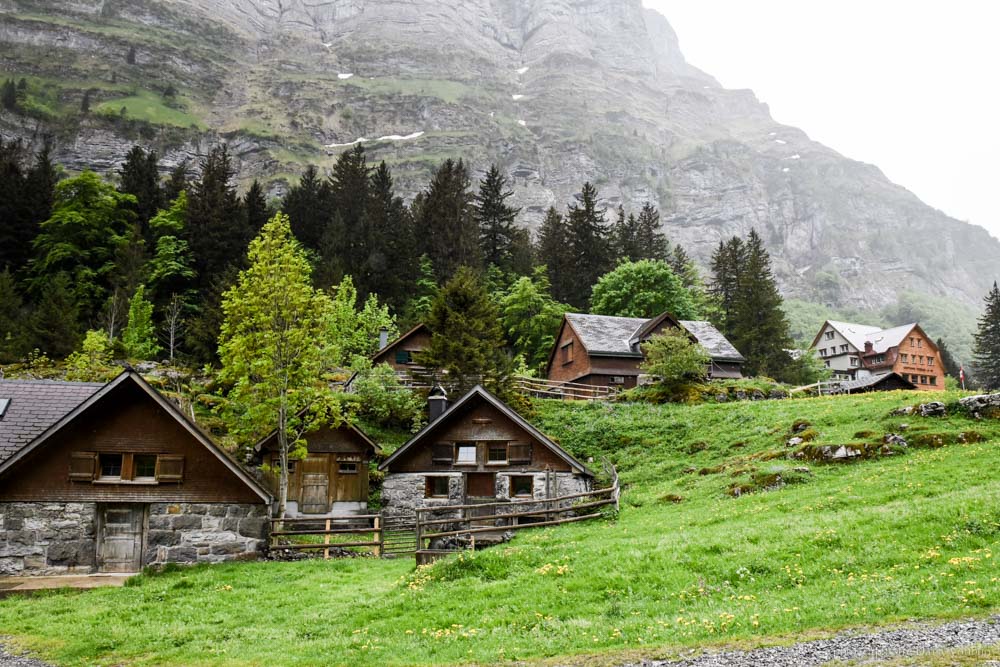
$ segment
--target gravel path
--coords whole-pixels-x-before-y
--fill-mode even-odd
[[[707,653],[694,658],[672,661],[644,661],[640,663],[631,663],[625,667],[803,667],[820,666],[833,661],[864,663],[912,656],[936,651],[1000,643],[1000,615],[989,619],[957,621],[943,624],[917,623],[893,630],[866,634],[847,631],[830,639],[805,642],[787,646],[741,651]]]
[[[0,667],[52,667],[51,665],[17,652],[13,653],[9,653],[4,645],[0,644]]]

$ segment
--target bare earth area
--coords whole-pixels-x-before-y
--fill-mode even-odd
[[[752,667],[765,665],[773,667],[803,667],[827,665],[831,663],[876,664],[894,659],[920,655],[944,650],[1000,644],[1000,615],[988,619],[958,621],[942,624],[919,623],[892,630],[865,634],[849,631],[829,639],[804,642],[786,646],[740,651],[710,653],[679,661],[645,661],[638,663],[630,663],[625,667]]]

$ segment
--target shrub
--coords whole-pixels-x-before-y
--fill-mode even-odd
[[[678,329],[668,329],[652,338],[642,346],[646,357],[642,367],[646,373],[656,377],[661,384],[671,388],[693,380],[703,380],[707,374],[707,368],[710,358],[706,351],[698,344],[690,340],[687,334]]]

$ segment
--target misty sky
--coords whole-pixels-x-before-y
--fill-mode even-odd
[[[717,78],[726,88],[752,88],[778,121],[804,130],[810,137],[851,158],[875,164],[892,180],[915,192],[922,200],[954,217],[981,225],[1000,239],[1000,169],[996,168],[1000,157],[1000,40],[996,34],[1000,21],[1000,4],[987,0],[956,0],[933,2],[925,0],[842,0],[824,3],[795,0],[644,0],[645,5],[659,10],[674,26],[687,61]]]

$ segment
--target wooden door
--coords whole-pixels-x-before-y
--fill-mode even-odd
[[[333,500],[339,502],[362,502],[368,499],[368,464],[361,455],[345,454],[339,454],[333,464]]]
[[[99,505],[98,563],[100,572],[134,572],[141,569],[145,510],[145,505],[115,505]]]
[[[329,489],[329,456],[324,454],[319,456],[309,456],[301,462],[302,469],[301,480],[301,492],[299,506],[301,514],[327,514],[330,508]]]
[[[472,498],[489,498],[491,499],[496,497],[495,482],[495,473],[468,473],[466,479],[466,496]]]

